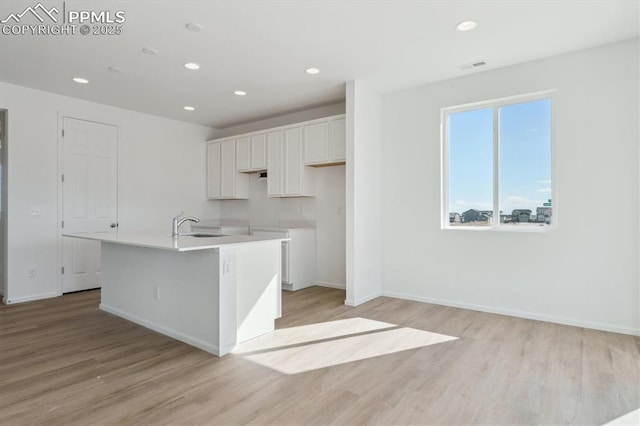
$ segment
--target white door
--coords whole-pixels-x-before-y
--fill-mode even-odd
[[[63,232],[67,233],[111,231],[117,226],[117,148],[118,130],[115,126],[72,118],[63,117]],[[100,242],[69,238],[63,238],[63,293],[101,287]]]

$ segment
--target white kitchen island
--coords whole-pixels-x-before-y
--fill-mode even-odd
[[[156,233],[112,232],[67,234],[63,236],[101,241],[101,309],[219,356],[227,354],[239,343],[274,330],[275,319],[281,316],[281,239],[240,235],[200,238],[188,236],[172,237],[168,234]]]

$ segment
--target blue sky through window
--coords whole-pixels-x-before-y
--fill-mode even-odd
[[[540,100],[499,107],[499,207],[506,214],[510,214],[515,209],[529,209],[534,212],[551,198],[551,100]],[[493,107],[451,113],[448,117],[449,133],[449,212],[462,213],[470,209],[485,210],[493,210]]]
[[[499,128],[500,144],[499,177],[500,209],[509,214],[515,209],[530,209],[534,212],[551,198],[551,148],[550,144],[551,126],[551,100],[541,100],[502,107],[499,111]]]
[[[466,111],[449,115],[449,211],[461,213],[469,209],[493,210],[493,113],[491,108]]]

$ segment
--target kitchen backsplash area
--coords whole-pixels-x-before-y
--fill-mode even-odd
[[[267,198],[267,180],[259,180],[257,173],[251,173],[249,186],[250,196],[249,200],[231,200],[209,201],[220,205],[221,220],[248,220],[251,226],[278,226],[287,221],[306,221],[315,223],[317,247],[317,280],[319,284],[343,287],[346,281],[345,222],[345,165],[315,168],[315,197]]]

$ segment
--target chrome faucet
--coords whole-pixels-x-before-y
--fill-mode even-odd
[[[179,227],[186,221],[191,221],[196,223],[199,222],[199,219],[195,217],[186,217],[182,218],[184,211],[183,211],[172,219],[172,237],[178,237],[179,235]]]

